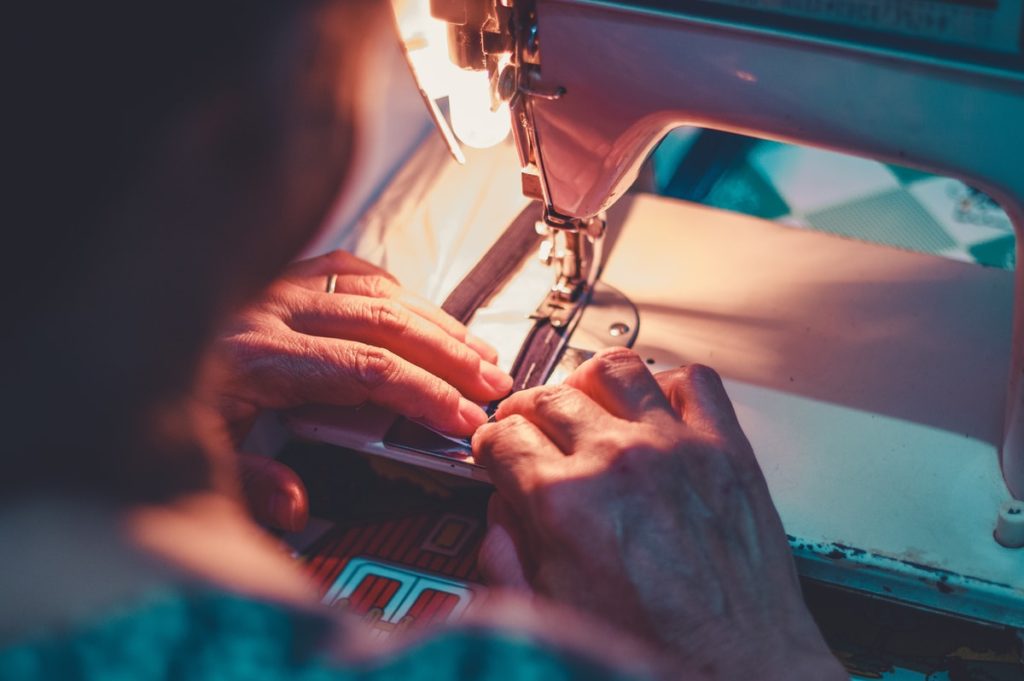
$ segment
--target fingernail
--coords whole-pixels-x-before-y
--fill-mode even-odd
[[[465,425],[468,432],[474,431],[487,420],[487,415],[481,407],[464,398],[460,398],[458,415]]]
[[[299,501],[291,495],[281,491],[272,493],[269,503],[269,508],[273,522],[282,529],[289,531],[299,531],[304,524],[304,514]]]
[[[483,379],[491,388],[501,395],[505,395],[511,390],[513,383],[512,377],[498,367],[488,362],[481,362],[480,368],[480,372]]]
[[[498,360],[498,352],[496,348],[479,337],[471,333],[467,333],[466,338],[466,343],[478,353],[484,359],[493,364]]]

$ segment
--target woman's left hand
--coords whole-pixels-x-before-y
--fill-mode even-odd
[[[394,277],[381,269],[341,250],[293,264],[262,298],[233,319],[218,343],[229,370],[220,395],[222,411],[237,441],[247,432],[259,410],[292,408],[306,404],[353,405],[372,402],[454,436],[469,436],[487,419],[479,404],[501,398],[510,391],[513,379],[495,365],[498,355],[492,347],[470,334],[464,326],[423,297],[403,288]]]
[[[456,436],[468,436],[487,419],[479,405],[505,396],[511,387],[513,379],[495,365],[496,350],[470,334],[464,326],[424,298],[403,288],[392,275],[343,251],[336,251],[294,264],[263,298],[240,314],[231,324],[219,343],[230,367],[224,410],[233,425],[249,420],[262,408],[290,408],[306,404],[353,405],[372,402]],[[336,275],[333,293],[327,293],[328,281]]]

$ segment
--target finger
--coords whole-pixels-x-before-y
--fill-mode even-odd
[[[296,532],[301,530],[308,520],[309,509],[307,492],[301,480],[296,473],[286,466],[269,457],[241,454],[239,458],[239,474],[244,496],[248,506],[255,519],[262,524],[286,531]]]
[[[610,414],[580,390],[567,385],[554,386],[543,386],[517,392],[504,400],[495,414],[496,419],[500,420],[512,414],[518,414],[534,424],[565,454],[572,454],[580,448],[582,440],[605,420],[610,419]]]
[[[636,353],[624,348],[613,348],[600,352],[579,366],[567,380],[567,384],[584,392],[610,413],[620,418],[632,421],[663,422],[667,418],[676,418],[667,399],[649,370]]]
[[[339,276],[335,283],[335,293],[393,300],[412,312],[436,325],[449,335],[467,345],[475,351],[484,359],[492,363],[496,362],[498,358],[497,350],[483,340],[468,332],[466,327],[427,299],[400,286],[394,280],[375,274],[348,274]],[[325,292],[325,278],[319,275],[311,277],[296,277],[289,279],[294,283],[312,291]]]
[[[385,349],[352,341],[312,337],[288,331],[275,338],[272,344],[261,349],[265,357],[251,373],[251,382],[261,386],[262,394],[275,396],[279,404],[269,403],[268,407],[292,407],[306,404],[355,405],[372,402],[446,433],[458,436],[469,436],[488,418],[480,407],[462,397],[456,389],[438,377]]]
[[[731,434],[741,429],[731,401],[717,372],[705,365],[693,364],[676,369],[659,373],[655,378],[675,411],[679,414],[688,426],[707,432],[721,434]]]
[[[497,490],[516,507],[525,507],[531,494],[541,483],[546,473],[566,458],[554,443],[536,426],[518,414],[512,414],[499,421],[481,426],[474,435],[472,442],[474,457],[478,463],[484,466]]]
[[[524,563],[525,547],[518,519],[505,500],[497,494],[492,494],[488,506],[488,528],[478,552],[477,564],[485,580],[489,585],[529,592],[530,588],[526,576],[527,570]]]
[[[384,348],[444,380],[473,401],[484,402],[504,397],[512,387],[512,378],[498,367],[481,359],[479,355],[432,324],[413,314],[393,301],[341,294],[329,296],[305,293],[305,300],[298,301],[287,322],[296,331],[320,337],[346,339]]]
[[[322,281],[317,290],[326,291],[327,276],[336,274],[340,276],[349,274],[381,276],[392,281],[397,284],[398,280],[384,269],[349,253],[338,249],[312,258],[292,263],[286,272],[286,277],[309,279],[319,277]]]

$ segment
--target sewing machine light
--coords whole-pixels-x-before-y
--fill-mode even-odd
[[[511,121],[508,104],[503,101],[496,110],[492,110],[489,77],[487,71],[473,71],[454,69],[454,73],[450,76],[449,103],[452,126],[459,139],[468,146],[476,148],[487,148],[497,145],[507,137],[511,129]]]
[[[455,68],[447,55],[447,40],[445,36],[444,24],[430,15],[430,6],[428,2],[403,2],[396,0],[394,4],[399,33],[409,61],[418,84],[425,95],[433,99],[439,99],[448,95],[451,81],[449,77]]]
[[[454,158],[463,164],[464,158],[458,141],[470,147],[484,148],[496,145],[507,137],[512,127],[507,102],[492,108],[490,76],[486,70],[465,70],[452,63],[449,49],[447,23],[431,15],[429,0],[392,0],[392,7],[409,66],[436,125],[447,143]],[[441,104],[447,98],[448,117],[446,117]]]

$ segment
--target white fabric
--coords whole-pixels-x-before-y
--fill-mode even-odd
[[[354,253],[389,270],[409,288],[440,304],[529,201],[521,195],[518,159],[511,141],[489,150],[467,150],[467,163],[463,166],[453,161],[440,138],[433,135],[421,146],[359,222],[349,247]],[[470,326],[472,331],[499,349],[501,367],[508,370],[532,324],[528,318],[554,280],[552,271],[530,257],[519,274],[487,307],[480,309]]]

